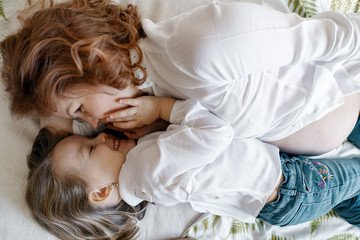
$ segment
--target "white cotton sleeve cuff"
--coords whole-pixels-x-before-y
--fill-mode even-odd
[[[195,114],[195,116],[197,111],[198,113],[200,109],[203,109],[202,105],[196,100],[194,99],[188,99],[184,101],[180,100],[176,101],[172,109],[169,121],[174,124],[184,124],[185,117]]]

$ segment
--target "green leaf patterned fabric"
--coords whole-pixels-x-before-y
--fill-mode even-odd
[[[287,227],[283,227],[273,226],[266,222],[256,219],[255,223],[245,223],[229,217],[222,217],[210,214],[204,214],[191,226],[185,232],[182,237],[190,237],[198,239],[241,240],[256,240],[260,239],[281,240],[302,240],[307,239],[350,240],[355,239],[360,240],[360,230],[354,231],[356,227],[352,226],[346,222],[334,211],[331,211],[323,216],[303,224]],[[331,229],[337,225],[342,225],[344,230],[339,230],[342,232],[335,232],[331,233]],[[211,224],[212,228],[207,227]]]
[[[289,0],[288,5],[289,9],[301,16],[304,17],[310,17],[316,14],[317,12],[317,4],[318,0]]]
[[[3,5],[3,1],[1,0],[0,1],[0,16],[4,18],[5,20],[6,18]]]
[[[327,10],[332,10],[345,13],[355,13],[359,12],[360,6],[360,0],[287,0],[287,4],[290,10],[298,14],[303,17],[310,17],[320,12]]]
[[[331,2],[330,9],[333,10],[346,13],[357,13],[359,10],[360,5],[360,1],[358,0],[332,0]]]

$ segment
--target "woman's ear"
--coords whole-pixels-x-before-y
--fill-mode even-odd
[[[111,185],[104,187],[101,188],[97,190],[91,190],[89,193],[88,198],[91,203],[100,203],[106,200],[114,189],[114,185],[112,183]]]

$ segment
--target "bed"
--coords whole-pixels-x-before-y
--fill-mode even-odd
[[[360,229],[348,224],[333,211],[315,220],[300,225],[288,227],[277,227],[258,220],[254,223],[244,223],[232,218],[194,212],[187,204],[181,204],[173,207],[166,207],[150,205],[144,219],[139,223],[140,231],[138,239],[150,240],[171,239],[185,237],[200,239],[238,239],[242,240],[279,239],[285,240],[290,239],[360,239]],[[58,239],[42,229],[32,218],[24,200],[24,191],[26,182],[27,170],[25,157],[28,153],[39,128],[39,119],[35,116],[19,119],[12,118],[8,109],[8,102],[1,84],[0,121],[1,129],[0,152],[0,239],[7,240],[25,239],[30,240],[45,240]],[[267,0],[263,0],[266,4],[270,4],[284,11],[293,11],[303,16],[310,17],[318,12],[329,10],[333,10],[345,12],[357,12],[360,5],[357,0]],[[142,16],[158,21],[163,19],[212,1],[211,0],[115,0],[120,4],[134,3],[139,5]],[[0,0],[0,39],[17,27],[16,12],[26,6],[27,0]],[[332,151],[325,156],[352,156],[360,154],[360,150],[347,141]],[[262,0],[252,0],[258,2]]]

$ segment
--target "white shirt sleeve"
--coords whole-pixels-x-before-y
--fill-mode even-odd
[[[206,165],[214,161],[219,154],[231,143],[233,136],[233,131],[229,124],[209,112],[205,109],[196,101],[190,99],[183,102],[178,100],[174,106],[171,115],[170,120],[173,124],[168,127],[167,131],[160,134],[147,136],[139,141],[137,146],[128,153],[126,161],[121,170],[119,178],[121,196],[129,205],[136,205],[143,199],[150,201],[161,192],[171,191],[173,193],[162,195],[164,201],[170,203],[178,203],[181,198],[184,202],[187,196],[177,196],[181,191],[173,191],[179,186],[186,188],[191,188],[187,184],[191,176],[186,174],[190,171]]]
[[[192,11],[154,25],[150,20],[146,20],[142,23],[147,34],[152,41],[157,41],[165,47],[172,60],[179,68],[194,69],[193,75],[198,71],[204,72],[207,68],[209,72],[208,78],[223,71],[216,66],[220,62],[230,65],[235,77],[296,64],[309,61],[331,61],[337,59],[351,58],[360,59],[360,45],[359,22],[360,16],[349,16],[335,12],[329,12],[321,13],[311,18],[303,18],[294,13],[286,13],[258,4],[242,2],[216,2],[196,9]]]

